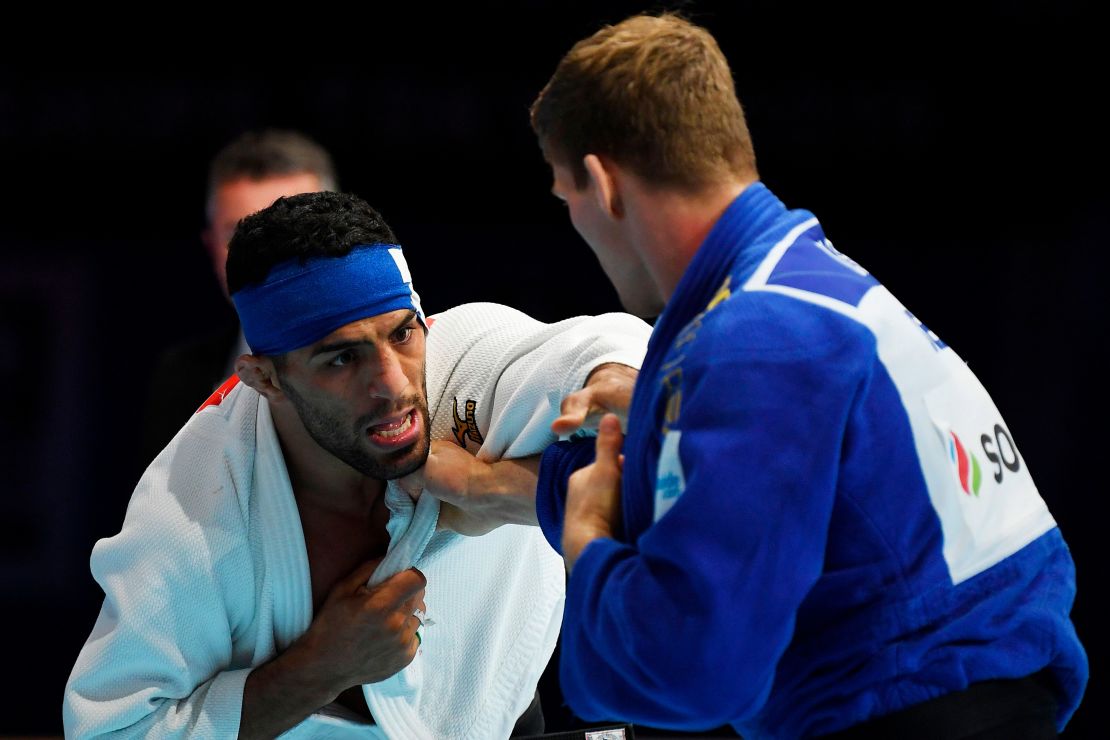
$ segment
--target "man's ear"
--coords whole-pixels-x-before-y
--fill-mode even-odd
[[[604,160],[593,154],[587,154],[583,159],[583,164],[590,180],[593,185],[598,207],[613,218],[618,219],[623,216],[623,206],[621,196],[621,173],[611,160]]]
[[[235,364],[235,370],[242,382],[267,398],[270,403],[284,399],[284,395],[272,359],[268,357],[245,354],[238,357]]]

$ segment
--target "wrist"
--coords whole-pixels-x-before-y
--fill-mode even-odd
[[[287,685],[291,696],[295,696],[301,705],[311,706],[314,711],[334,701],[351,683],[336,675],[334,665],[324,665],[317,659],[310,629],[267,665],[280,672],[282,682]]]
[[[579,524],[573,524],[569,521],[565,523],[562,540],[562,547],[567,573],[571,572],[583,552],[590,543],[598,539],[611,537],[612,533],[607,526],[590,526]]]
[[[257,738],[271,738],[294,726],[338,696],[311,671],[304,671],[293,645],[289,650],[251,671],[245,682],[240,720],[239,739],[246,740]]]

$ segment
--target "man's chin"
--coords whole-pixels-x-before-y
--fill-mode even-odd
[[[425,439],[421,439],[408,447],[384,456],[379,452],[375,454],[367,454],[365,464],[360,467],[363,473],[373,478],[381,480],[394,480],[408,475],[424,466],[428,458],[430,450],[430,443]]]
[[[382,441],[369,438],[364,438],[361,448],[357,454],[362,464],[353,466],[369,477],[380,480],[394,480],[410,474],[424,466],[430,453],[430,434],[427,413],[423,405],[418,405],[415,417],[417,422],[416,439],[406,446],[393,450],[383,449]]]
[[[426,446],[422,452],[413,451],[413,457],[393,464],[380,466],[381,475],[372,477],[378,477],[383,480],[394,480],[410,474],[423,467],[427,460],[428,456],[428,449]]]

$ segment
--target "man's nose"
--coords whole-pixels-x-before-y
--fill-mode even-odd
[[[378,361],[372,371],[372,376],[369,381],[369,390],[371,395],[375,397],[394,399],[404,396],[409,387],[409,381],[404,371],[401,359],[395,351],[390,348],[384,348],[379,353]]]

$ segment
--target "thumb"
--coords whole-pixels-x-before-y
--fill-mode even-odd
[[[600,421],[596,443],[596,463],[605,466],[620,470],[620,452],[623,441],[619,417],[614,414],[606,414]]]
[[[379,557],[367,561],[359,565],[347,576],[338,581],[332,590],[332,594],[344,594],[356,592],[360,587],[366,586],[369,580],[379,565],[383,558]]]
[[[424,472],[425,468],[423,466],[412,473],[397,479],[396,483],[414,502],[419,500],[424,488],[425,478]]]

